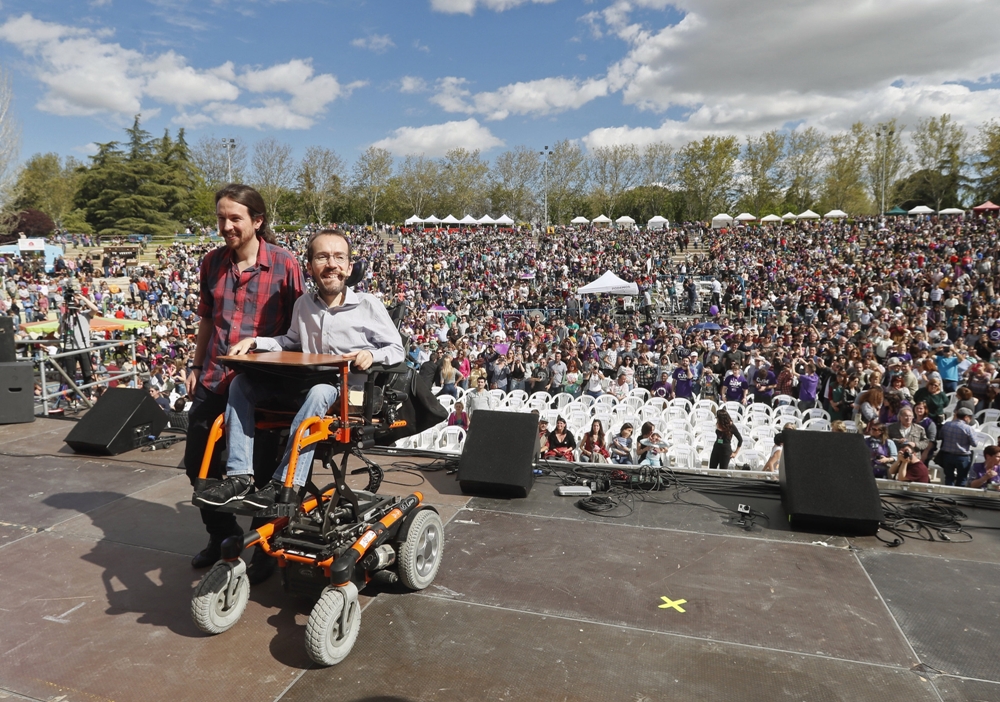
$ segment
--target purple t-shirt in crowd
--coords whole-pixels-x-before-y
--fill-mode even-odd
[[[726,399],[729,401],[742,401],[744,392],[749,386],[748,382],[744,376],[735,374],[730,374],[724,382]]]
[[[816,400],[819,380],[818,374],[808,375],[804,374],[799,376],[799,391],[798,400],[806,402],[812,402]]]
[[[672,376],[674,380],[673,386],[676,397],[690,399],[693,395],[693,374],[688,370],[678,366],[673,372]]]

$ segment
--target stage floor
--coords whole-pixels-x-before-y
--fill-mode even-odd
[[[447,521],[444,560],[436,581],[425,592],[365,591],[361,634],[351,656],[337,668],[311,666],[302,642],[310,604],[284,595],[277,577],[253,589],[248,609],[233,630],[213,638],[199,633],[189,618],[190,595],[202,572],[190,569],[189,559],[207,540],[180,465],[183,446],[106,458],[75,456],[62,442],[72,422],[41,419],[32,424],[0,426],[0,698],[80,702],[186,700],[405,702],[484,700],[809,700],[944,702],[1000,700],[1000,667],[995,642],[1000,626],[1000,530],[976,529],[971,544],[911,542],[890,550],[875,540],[798,533],[786,529],[778,500],[687,496],[694,503],[731,507],[740,500],[770,514],[772,526],[745,532],[719,513],[696,505],[638,502],[627,518],[609,519],[582,512],[572,498],[555,496],[555,480],[542,478],[523,501],[468,498],[445,472],[405,472],[406,465],[429,460],[374,457],[389,472],[381,492],[403,494],[419,488]],[[977,526],[1000,527],[1000,513],[965,510]]]

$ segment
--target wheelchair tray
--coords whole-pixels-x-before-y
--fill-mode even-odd
[[[218,360],[227,367],[250,374],[264,374],[318,382],[340,378],[341,370],[351,362],[339,355],[281,351],[282,352],[266,352],[232,356],[221,356]]]

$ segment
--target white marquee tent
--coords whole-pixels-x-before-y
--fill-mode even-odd
[[[834,209],[826,213],[823,217],[827,219],[838,219],[845,218],[848,216],[846,212],[838,209]]]
[[[742,222],[757,220],[755,216],[747,212],[745,212],[736,216],[734,220]]]
[[[781,216],[782,221],[783,220],[796,220],[797,216],[793,213],[789,212]]]
[[[495,223],[499,225],[513,225],[515,221],[505,214],[495,220]]]
[[[609,224],[613,221],[610,218],[602,214],[592,220],[592,223],[597,224]]]
[[[909,210],[907,214],[914,215],[924,215],[933,214],[934,210],[927,206],[923,205],[919,205]]]
[[[615,220],[616,224],[621,225],[633,225],[636,223],[634,219],[626,215],[624,215]]]
[[[590,220],[585,217],[581,216],[577,216],[571,220],[571,224],[580,225],[585,224],[589,224]]]
[[[425,224],[439,224],[443,221],[432,214],[431,216],[423,220]]]
[[[406,225],[423,224],[425,220],[421,219],[418,215],[414,215],[404,221]]]
[[[638,287],[635,282],[628,282],[622,279],[613,273],[609,271],[597,279],[579,288],[577,292],[580,294],[614,294],[636,296],[639,294]]]
[[[946,208],[941,210],[938,214],[945,215],[964,215],[965,211],[960,208]]]
[[[657,215],[648,220],[647,225],[647,229],[661,229],[665,228],[669,226],[669,221],[665,218],[661,216]]]
[[[769,223],[774,222],[782,222],[782,217],[775,214],[770,214],[762,217],[760,221]]]
[[[496,221],[487,214],[478,220],[479,225],[492,224],[496,224]]]
[[[459,222],[460,224],[469,225],[478,225],[479,221],[471,215],[465,215]]]
[[[733,222],[733,217],[725,213],[721,213],[712,218],[712,228],[721,228],[725,227],[729,225]]]
[[[820,215],[813,211],[808,208],[806,211],[798,215],[797,214],[797,219],[819,219]]]
[[[459,224],[459,220],[450,214],[445,217],[445,218],[441,220],[441,223],[448,224]]]

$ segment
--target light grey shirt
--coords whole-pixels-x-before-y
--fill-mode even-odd
[[[291,324],[285,335],[274,337],[255,337],[257,349],[263,351],[301,351],[307,353],[344,354],[367,349],[372,353],[374,363],[390,366],[404,361],[404,351],[399,333],[389,316],[384,304],[373,295],[355,292],[347,287],[343,304],[337,307],[330,307],[315,293],[306,293],[299,297],[294,304]],[[349,384],[363,383],[363,376],[352,377]]]

